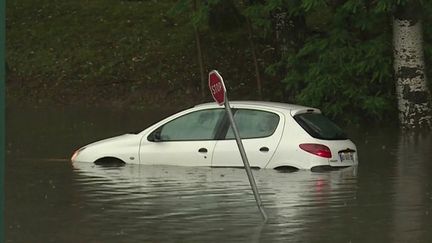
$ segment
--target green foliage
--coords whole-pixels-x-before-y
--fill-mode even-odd
[[[262,33],[267,33],[272,30],[271,29],[271,21],[268,17],[270,13],[268,9],[263,6],[265,5],[259,4],[248,5],[243,11],[243,14],[250,19],[253,20],[253,25],[254,23],[255,28],[262,30]]]
[[[286,50],[277,62],[268,66],[266,70],[267,74],[280,77],[285,86],[289,101],[322,108],[324,112],[331,116],[350,122],[355,122],[361,113],[362,118],[377,119],[386,119],[396,113],[396,103],[394,95],[392,39],[391,18],[395,6],[406,4],[406,0],[391,0],[369,1],[358,0],[336,1],[306,0],[302,1],[288,0],[270,0],[262,7],[257,5],[252,7],[266,9],[262,13],[261,18],[275,10],[287,12],[290,20],[299,19],[305,19],[306,27],[304,39],[300,45],[286,44]],[[262,20],[251,14],[257,24]],[[291,32],[291,36],[298,34]],[[258,9],[253,13],[259,13]]]
[[[70,99],[88,99],[84,93],[94,97],[107,96],[109,91],[112,98],[126,96],[138,86],[143,90],[146,86],[156,84],[165,87],[177,79],[186,79],[191,74],[175,73],[181,69],[194,64],[184,63],[184,59],[189,60],[193,54],[193,30],[189,28],[176,28],[180,25],[184,25],[185,19],[180,17],[172,19],[165,14],[173,2],[145,1],[119,1],[109,4],[102,0],[89,1],[85,0],[69,1],[25,0],[8,2],[6,19],[7,25],[7,62],[10,70],[8,79],[12,84],[22,82],[22,95],[49,94],[46,96],[58,96],[61,100],[64,96]],[[68,97],[73,93],[76,97]],[[105,96],[102,90],[107,90]]]
[[[246,80],[254,80],[253,65],[247,38],[247,29],[240,28],[229,32],[219,33],[209,29],[207,25],[204,1],[198,1],[197,9],[199,13],[194,13],[190,0],[181,2],[169,0],[135,1],[78,0],[73,1],[30,0],[7,1],[6,27],[7,31],[7,94],[9,98],[32,102],[59,102],[65,104],[118,105],[141,107],[145,105],[174,106],[187,106],[211,99],[210,95],[204,99],[198,94],[200,77],[197,56],[193,24],[198,24],[202,40],[205,72],[215,68],[224,73],[227,85],[234,90],[232,98],[252,99],[255,93],[250,91],[255,86],[244,85]],[[206,3],[213,4],[220,0],[213,0]]]
[[[301,7],[307,12],[312,10],[315,9],[325,8],[327,5],[326,1],[322,0],[307,0],[302,2]]]
[[[228,31],[218,31],[208,27],[210,9],[222,0],[196,1],[192,0],[120,1],[108,4],[102,0],[51,1],[47,0],[22,0],[18,1],[8,1],[6,21],[7,39],[7,62],[10,78],[30,82],[18,88],[24,95],[39,90],[44,94],[63,97],[71,93],[78,97],[84,92],[90,95],[98,94],[112,86],[110,95],[115,94],[121,99],[133,93],[142,98],[149,86],[180,93],[179,85],[193,93],[199,76],[197,69],[195,45],[193,25],[199,28],[202,38],[204,61],[208,68],[222,71],[234,98],[254,98],[253,86],[254,73],[246,26]],[[260,67],[265,67],[266,73],[263,77],[265,99],[288,101],[321,108],[325,113],[348,122],[356,122],[360,117],[377,120],[394,117],[396,106],[394,91],[391,17],[396,6],[405,6],[413,0],[264,0],[246,1],[232,0],[236,7],[252,22],[254,39]],[[432,22],[432,1],[418,0],[422,7],[426,68],[429,85],[432,74]],[[275,27],[275,13],[286,13],[287,30],[276,40]],[[281,83],[286,88],[283,99],[279,96]],[[284,51],[277,47],[285,45]]]
[[[206,4],[202,4],[200,0],[180,0],[175,3],[167,13],[172,17],[176,17],[180,15],[183,15],[188,17],[190,21],[188,23],[198,27],[204,27],[208,21],[209,6],[210,6],[220,0],[209,0]]]

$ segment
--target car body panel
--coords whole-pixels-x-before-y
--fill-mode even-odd
[[[271,112],[279,116],[279,122],[273,134],[267,137],[242,139],[242,143],[244,147],[250,166],[253,167],[264,168],[271,159],[277,149],[285,127],[285,114],[269,109],[264,110],[256,108],[254,109],[258,110]],[[243,167],[244,165],[238,149],[236,139],[230,139],[228,140],[218,140],[213,154],[212,165],[214,167]],[[249,107],[245,107],[240,105],[235,108],[238,109],[252,109]]]
[[[242,139],[251,166],[262,168],[294,167],[300,169],[310,169],[317,166],[345,167],[358,164],[357,148],[350,139],[338,140],[323,140],[311,137],[292,117],[298,114],[307,112],[322,113],[319,109],[297,105],[271,102],[247,101],[234,101],[230,103],[233,110],[240,109],[247,109],[267,111],[280,115],[279,125],[270,137]],[[90,144],[79,149],[73,156],[72,161],[92,162],[105,157],[113,157],[122,160],[126,163],[157,164],[168,165],[193,166],[234,167],[242,167],[243,165],[235,139],[226,140],[220,139],[197,141],[152,141],[148,138],[152,133],[165,124],[179,117],[195,111],[210,109],[224,109],[215,103],[204,103],[172,115],[149,127],[138,134],[128,134]],[[332,158],[323,158],[305,151],[298,146],[303,143],[313,143],[326,145],[331,149]],[[259,151],[262,147],[267,147],[269,152]],[[201,148],[205,148],[207,152],[199,151]],[[348,151],[341,155],[342,151]],[[345,158],[353,158],[341,161]]]
[[[276,150],[278,143],[280,139],[274,139],[273,136],[268,138],[246,139],[242,140],[243,145],[250,165],[252,167],[264,168],[271,158]],[[212,161],[212,167],[243,167],[244,165],[238,149],[236,141],[231,139],[232,140],[223,140],[217,141]],[[275,136],[280,138],[280,134],[275,134]]]
[[[316,164],[323,165],[328,165],[328,159],[322,158],[306,153],[299,148],[299,143],[312,143],[316,140],[305,132],[298,123],[294,120],[290,114],[286,116],[285,124],[285,128],[282,136],[288,139],[281,139],[277,152],[274,155],[272,159],[266,166],[266,168],[277,168],[283,166],[289,166],[297,168],[305,169],[309,169]]]
[[[355,145],[351,140],[347,139],[348,140],[337,140],[325,141],[326,143],[330,149],[332,154],[332,158],[329,159],[329,164],[334,167],[346,166],[350,166],[354,165],[358,163],[358,156],[357,149]],[[338,154],[343,151],[348,151],[352,151],[352,160],[342,160],[341,156]]]
[[[141,143],[140,150],[140,163],[146,165],[152,165],[156,164],[163,165],[197,166],[211,166],[211,159],[216,142],[213,140],[211,141],[180,141],[158,142],[145,141]]]
[[[95,162],[96,160],[109,157],[121,159],[126,163],[139,163],[139,159],[138,150],[140,142],[140,135],[132,134],[125,134],[118,136],[102,140],[88,145],[80,149],[79,155],[76,157],[75,161],[82,162]]]

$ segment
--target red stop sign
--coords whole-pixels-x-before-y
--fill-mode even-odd
[[[225,102],[225,97],[226,89],[223,80],[222,76],[215,70],[214,70],[209,73],[209,78],[208,82],[210,91],[214,100],[220,105],[223,105]]]

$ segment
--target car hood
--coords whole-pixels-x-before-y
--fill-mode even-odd
[[[135,134],[124,134],[122,135],[113,137],[105,139],[89,144],[85,146],[85,148],[92,147],[96,147],[100,145],[109,145],[107,144],[113,145],[119,143],[123,143],[133,141],[138,138],[141,137]]]

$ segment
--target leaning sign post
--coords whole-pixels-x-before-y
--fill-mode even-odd
[[[234,134],[247,175],[258,207],[265,221],[268,219],[267,215],[264,210],[258,189],[249,164],[239,132],[235,122],[233,116],[229,102],[227,96],[226,88],[225,87],[222,76],[215,70],[214,70],[209,73],[209,77],[208,82],[210,91],[214,100],[220,105],[224,105],[227,114]]]

